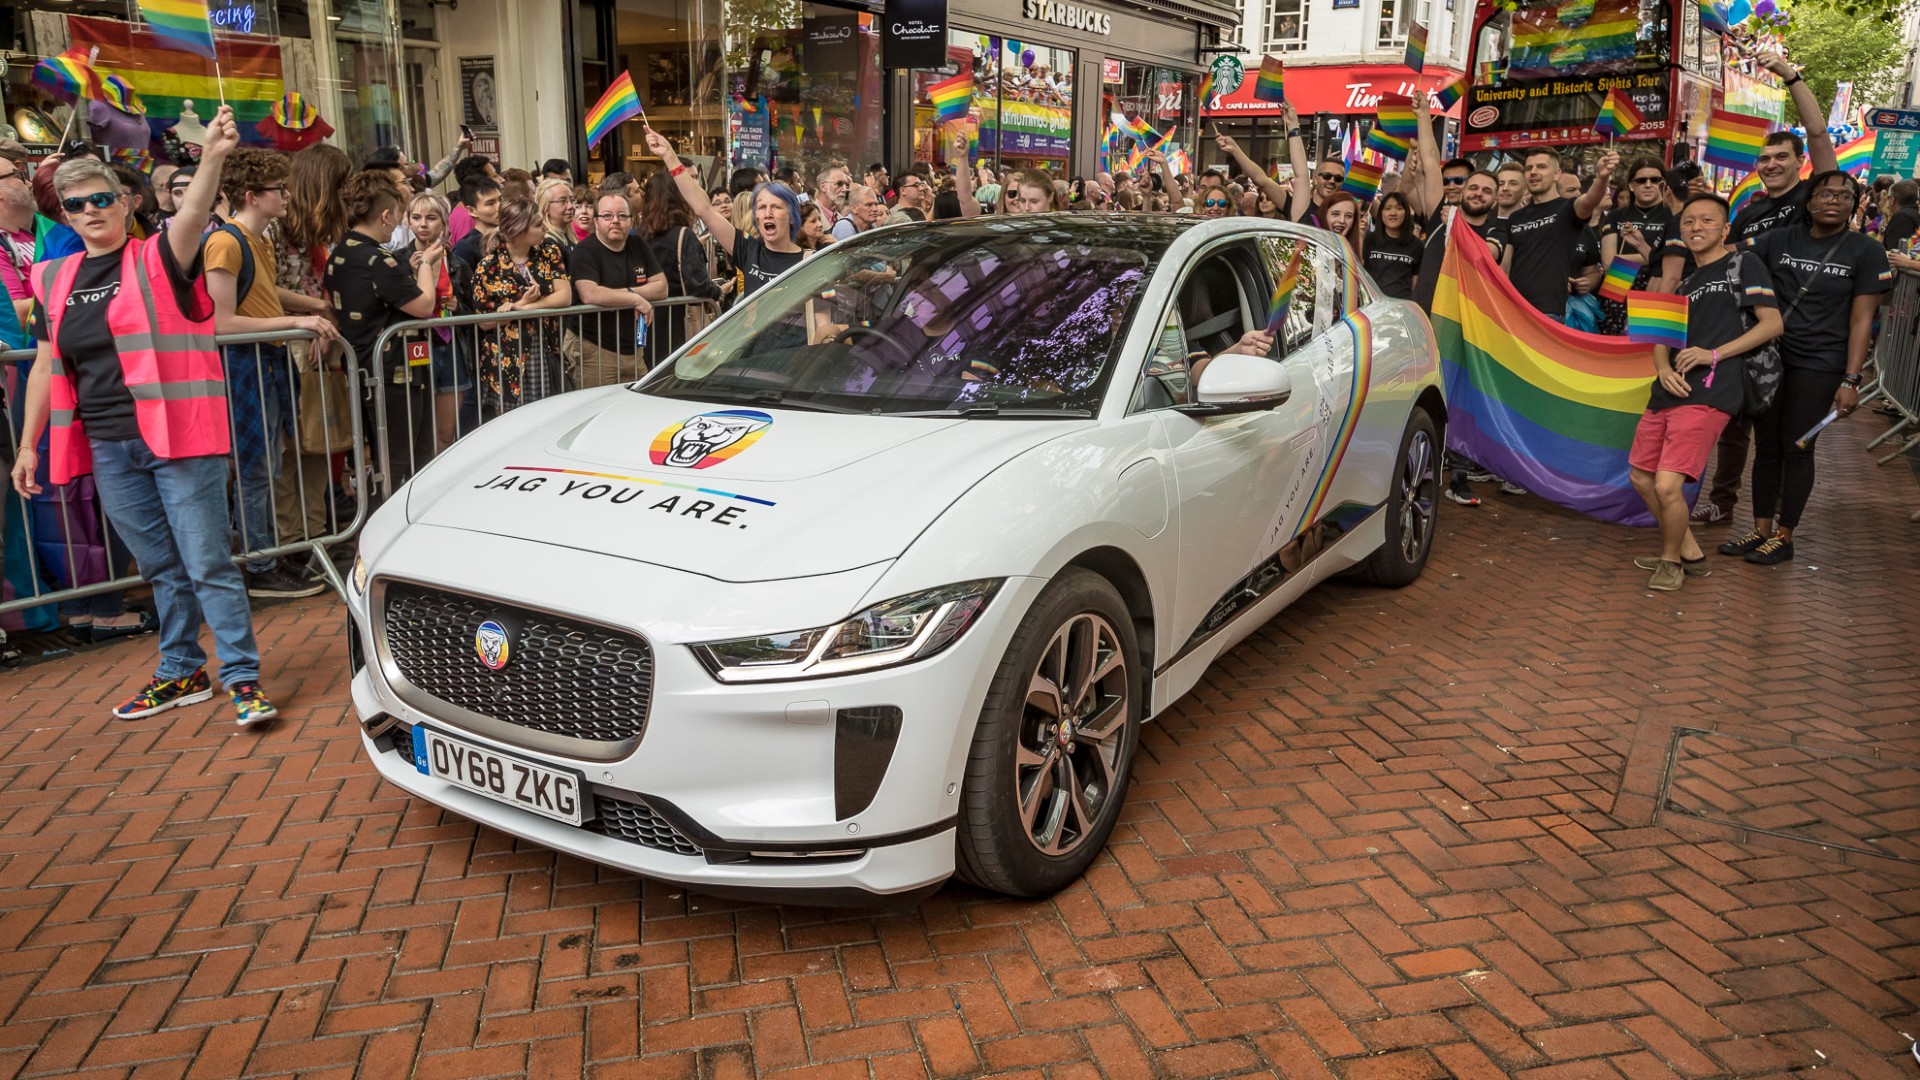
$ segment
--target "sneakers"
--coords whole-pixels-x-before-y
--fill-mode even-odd
[[[284,562],[265,572],[247,574],[247,595],[258,598],[280,599],[310,597],[318,594],[326,588],[324,580],[291,570]]]
[[[278,716],[277,709],[264,693],[258,684],[249,682],[235,685],[229,688],[228,693],[236,712],[236,723],[243,729],[272,720]]]
[[[183,678],[166,680],[154,677],[142,692],[113,710],[113,714],[117,719],[129,720],[147,717],[177,706],[195,704],[209,700],[213,693],[208,675],[203,668]]]
[[[1505,494],[1517,496],[1524,496],[1529,494],[1528,490],[1518,484],[1511,481],[1503,481],[1499,489]]]
[[[1483,468],[1471,470],[1467,474],[1467,478],[1470,482],[1481,483],[1491,482],[1500,479]]]
[[[1702,556],[1699,560],[1683,560],[1682,565],[1685,576],[1691,578],[1708,576],[1712,571],[1706,558]],[[1651,571],[1658,570],[1665,562],[1657,556],[1635,558],[1634,565],[1638,568]]]
[[[1693,509],[1689,516],[1690,523],[1698,525],[1718,524],[1729,520],[1731,516],[1729,511],[1709,502],[1702,502]]]
[[[1675,591],[1681,588],[1686,577],[1681,564],[1656,559],[1657,564],[1648,583],[1649,588],[1656,591]]]
[[[1775,565],[1793,559],[1794,553],[1792,541],[1784,536],[1776,535],[1767,539],[1744,556],[1746,562],[1759,565]]]
[[[1468,507],[1477,507],[1481,505],[1481,500],[1472,493],[1471,489],[1462,484],[1457,486],[1449,485],[1443,492],[1445,498],[1451,502]]]
[[[1768,541],[1770,537],[1755,530],[1742,537],[1722,543],[1717,549],[1720,554],[1731,556],[1744,556],[1755,550]]]

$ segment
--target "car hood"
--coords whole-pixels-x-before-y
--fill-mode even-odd
[[[923,529],[972,485],[1007,461],[1088,421],[915,418],[833,414],[709,404],[620,390],[606,392],[584,408],[556,410],[550,419],[489,446],[485,428],[472,437],[484,445],[460,448],[450,466],[465,471],[415,516],[422,523],[609,554],[731,581],[765,581],[838,572],[897,557]]]

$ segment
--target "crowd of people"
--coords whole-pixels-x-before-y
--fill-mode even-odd
[[[1896,265],[1920,269],[1909,249],[1920,227],[1920,186],[1909,180],[1864,189],[1838,167],[1827,135],[1773,134],[1757,169],[1764,190],[1736,213],[1693,171],[1605,150],[1582,176],[1554,150],[1538,147],[1491,170],[1442,155],[1425,123],[1403,169],[1366,203],[1343,189],[1348,164],[1337,156],[1310,166],[1296,115],[1286,112],[1291,178],[1278,181],[1223,135],[1215,142],[1235,168],[1178,174],[1160,151],[1141,152],[1146,169],[1065,178],[1047,170],[915,164],[896,180],[886,166],[829,162],[809,177],[745,167],[710,185],[654,130],[645,134],[657,171],[577,184],[566,161],[508,170],[461,147],[429,167],[387,147],[358,162],[326,143],[289,155],[243,146],[224,107],[197,163],[141,172],[84,155],[38,163],[0,143],[0,275],[37,354],[22,387],[12,485],[26,499],[91,474],[110,578],[134,564],[153,587],[155,611],[131,611],[117,592],[61,604],[67,634],[96,641],[157,631],[161,658],[149,684],[113,713],[131,719],[212,696],[198,627],[212,626],[224,683],[243,727],[276,715],[261,685],[248,598],[309,596],[325,587],[320,565],[270,553],[328,533],[371,493],[352,487],[328,410],[362,408],[371,434],[379,395],[395,484],[474,425],[553,392],[630,381],[711,317],[822,248],[889,224],[1048,212],[1163,212],[1300,221],[1337,235],[1385,293],[1431,309],[1450,228],[1471,228],[1540,316],[1595,334],[1623,333],[1625,309],[1598,296],[1603,269],[1624,252],[1641,261],[1634,287],[1687,295],[1692,309],[1686,348],[1656,350],[1657,379],[1631,452],[1632,480],[1660,527],[1661,554],[1638,561],[1661,590],[1707,572],[1693,527],[1728,520],[1751,456],[1754,527],[1718,550],[1766,566],[1787,560],[1813,484],[1815,440],[1801,437],[1826,415],[1855,409],[1876,307]],[[458,314],[486,332],[437,329],[403,358],[389,329],[404,321]],[[1449,461],[1448,499],[1476,507],[1475,482],[1523,490],[1457,457]],[[1773,59],[1802,116],[1824,116],[1792,67]],[[359,360],[363,400],[346,402],[338,380],[348,355]],[[1710,493],[1689,512],[1684,485],[1700,480],[1717,445]],[[591,316],[482,318],[583,305]],[[950,132],[948,160],[968,161],[967,135]],[[262,343],[215,345],[214,335],[260,334]]]

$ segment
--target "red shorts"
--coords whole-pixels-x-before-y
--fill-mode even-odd
[[[1717,439],[1731,418],[1727,413],[1706,405],[1680,405],[1666,409],[1646,411],[1639,421],[1630,450],[1629,463],[1633,468],[1652,473],[1665,471],[1683,474],[1689,480],[1699,480]]]

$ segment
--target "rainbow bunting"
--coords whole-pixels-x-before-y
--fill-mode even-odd
[[[1610,89],[1603,102],[1598,117],[1593,126],[1595,131],[1610,139],[1627,134],[1639,126],[1644,118],[1640,110],[1634,106],[1627,94],[1618,89]]]
[[[1280,58],[1265,54],[1253,90],[1253,96],[1256,100],[1272,103],[1284,103],[1286,99],[1284,87],[1284,63]]]
[[[1349,164],[1341,189],[1354,195],[1362,201],[1369,201],[1378,193],[1384,173],[1383,167],[1364,161],[1354,161]]]
[[[629,72],[623,70],[584,117],[589,151],[609,132],[620,124],[637,116],[644,117],[644,111]]]
[[[1619,337],[1582,333],[1551,322],[1528,304],[1497,266],[1485,242],[1469,229],[1448,229],[1447,250],[1436,285],[1431,321],[1442,366],[1449,416],[1448,447],[1561,506],[1605,520],[1630,524],[1650,524],[1653,519],[1629,483],[1628,453],[1655,374],[1651,348]]]
[[[1644,264],[1643,260],[1635,256],[1617,254],[1607,268],[1598,293],[1601,298],[1617,303],[1624,303]]]
[[[1197,91],[1197,99],[1199,111],[1203,114],[1210,104],[1214,95],[1215,77],[1214,71],[1210,67],[1200,80]]]
[[[30,79],[33,83],[63,101],[74,102],[78,99],[99,100],[104,97],[104,87],[85,51],[76,46],[57,56],[44,58],[35,65]]]
[[[272,138],[257,127],[285,92],[281,51],[275,38],[261,34],[221,33],[216,40],[221,78],[216,77],[214,59],[168,45],[150,25],[119,20],[67,15],[65,23],[71,41],[77,50],[98,49],[93,66],[102,77],[116,73],[137,86],[148,124],[156,137],[176,123],[189,99],[202,123],[211,119],[220,101],[222,86],[244,141],[252,145],[272,145]]]
[[[1701,159],[1706,164],[1745,172],[1753,170],[1772,125],[1768,119],[1717,109],[1711,110],[1707,145]]]
[[[1857,177],[1864,177],[1870,168],[1875,149],[1876,139],[1875,132],[1869,129],[1865,134],[1840,146],[1837,150],[1838,165],[1840,169]]]
[[[1464,96],[1469,84],[1469,78],[1463,74],[1451,82],[1433,92],[1433,96],[1442,111],[1448,110]]]
[[[1417,138],[1419,121],[1410,98],[1398,96],[1386,96],[1381,99],[1376,107],[1376,128],[1400,141],[1409,142]]]
[[[928,97],[935,109],[935,125],[967,119],[971,108],[973,95],[973,78],[970,71],[962,71],[960,74],[927,87]]]
[[[1749,173],[1733,190],[1729,196],[1729,203],[1733,214],[1737,216],[1745,207],[1749,201],[1764,190],[1757,173]]]
[[[216,58],[216,45],[206,0],[137,0],[137,5],[150,31],[168,47],[212,59]]]
[[[1409,26],[1405,51],[1405,65],[1416,73],[1423,71],[1428,37],[1428,29],[1426,25],[1416,21]]]
[[[112,158],[116,161],[126,162],[143,173],[149,174],[153,171],[154,163],[153,157],[147,149],[115,148],[112,152]]]
[[[1290,308],[1292,298],[1300,282],[1304,244],[1295,241],[1292,253],[1280,276],[1270,297],[1266,328],[1268,333],[1278,334],[1283,327]]]
[[[1687,339],[1688,299],[1683,295],[1634,290],[1626,295],[1627,313],[1626,338],[1636,342],[1662,345],[1674,350],[1686,348]]]
[[[1375,150],[1388,157],[1404,161],[1408,156],[1411,144],[1408,140],[1396,137],[1379,127],[1373,127],[1366,135],[1365,144],[1366,148]]]

